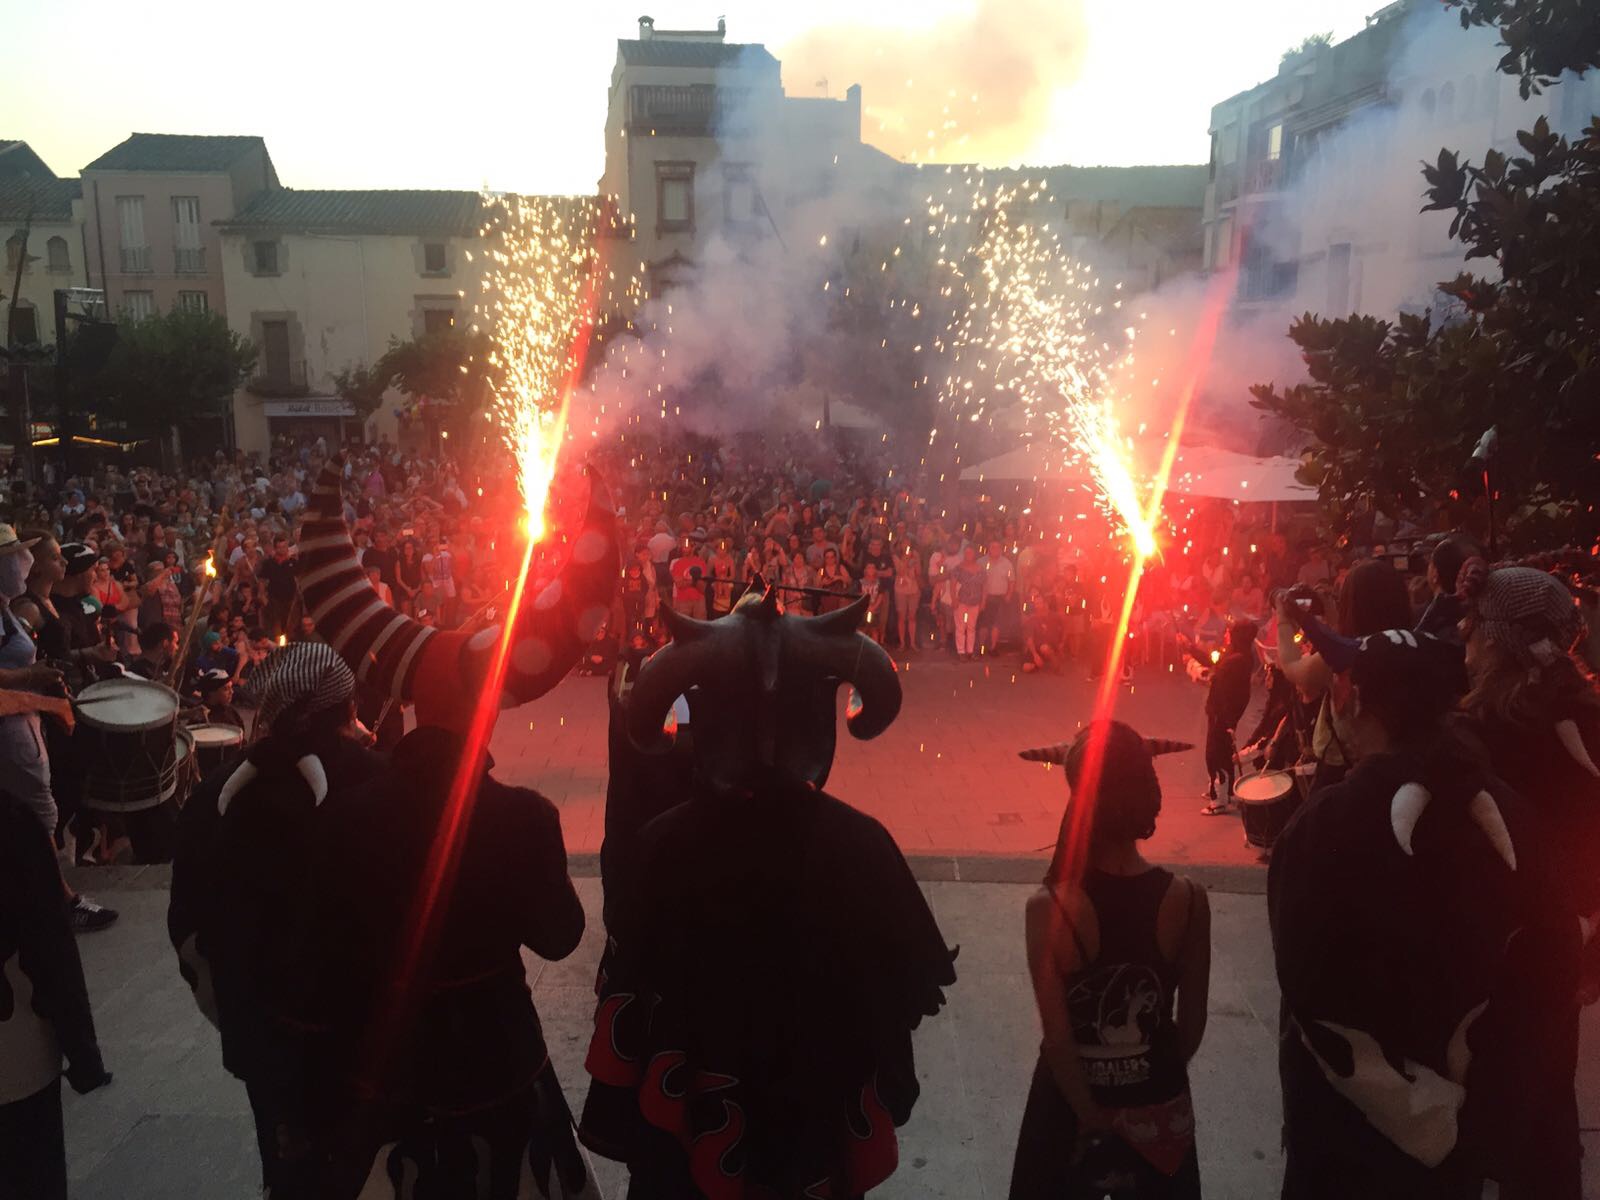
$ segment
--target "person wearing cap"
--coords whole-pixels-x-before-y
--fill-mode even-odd
[[[1600,993],[1600,798],[1600,692],[1572,652],[1584,629],[1576,598],[1561,580],[1544,571],[1516,565],[1489,569],[1481,559],[1471,559],[1461,568],[1457,581],[1471,686],[1463,703],[1471,729],[1486,749],[1495,772],[1536,808],[1554,835],[1554,873],[1570,885],[1568,921],[1578,926],[1586,943],[1577,994],[1543,1029],[1547,1051],[1559,1060],[1558,1077],[1542,1096],[1529,1099],[1542,1106],[1541,1141],[1549,1173],[1516,1195],[1575,1196],[1581,1172],[1577,1106],[1573,1085],[1579,1045],[1579,999],[1591,1004]]]
[[[1578,1193],[1516,1190],[1545,1166],[1534,1161],[1552,1075],[1539,1032],[1573,999],[1578,927],[1558,922],[1560,883],[1550,870],[1549,848],[1530,806],[1492,772],[1450,719],[1467,681],[1459,647],[1401,627],[1342,644],[1323,637],[1321,653],[1348,678],[1352,691],[1343,735],[1354,766],[1342,781],[1314,792],[1275,841],[1268,877],[1268,912],[1283,1007],[1279,1060],[1284,1112],[1285,1200],[1479,1196],[1486,1177],[1502,1181],[1502,1194],[1577,1197]]]
[[[1154,755],[1192,748],[1185,744],[1145,738],[1121,722],[1100,722],[1081,731],[1072,743],[1021,752],[1023,758],[1063,765],[1071,795],[1051,864],[1026,909],[1027,957],[1044,1035],[1018,1138],[1009,1193],[1012,1200],[1046,1200],[1113,1191],[1126,1197],[1199,1198],[1201,1191],[1187,1066],[1205,1034],[1211,953],[1209,901],[1201,885],[1145,861],[1137,843],[1153,835],[1162,805]],[[1100,762],[1098,781],[1086,782],[1086,763]]]
[[[365,749],[354,716],[355,675],[331,648],[320,643],[297,643],[270,653],[252,680],[259,703],[258,726],[265,732],[233,770],[214,773],[192,794],[181,812],[167,919],[169,936],[199,1008],[220,1031],[224,1067],[245,1084],[255,1121],[264,1182],[274,1196],[305,1196],[322,1167],[316,1133],[323,1123],[314,1106],[323,1092],[318,1071],[330,1052],[312,1039],[317,1021],[302,999],[316,989],[307,972],[312,856],[319,823],[354,787],[378,773],[383,761]]]
[[[204,720],[209,723],[232,725],[242,730],[248,728],[237,708],[232,704],[234,683],[231,674],[221,667],[211,667],[199,671],[195,683],[195,690],[204,711]]]

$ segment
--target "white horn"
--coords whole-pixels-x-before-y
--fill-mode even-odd
[[[316,805],[321,805],[328,792],[328,783],[325,769],[316,755],[308,754],[298,760],[296,766],[311,791]]]
[[[258,777],[258,769],[247,759],[239,765],[225,783],[220,792],[217,803],[218,816],[225,815],[235,796]]]
[[[1408,856],[1413,855],[1412,839],[1416,825],[1432,799],[1431,795],[1425,787],[1415,782],[1408,782],[1398,789],[1391,802],[1390,819],[1395,838],[1400,847]]]
[[[1591,775],[1600,777],[1600,769],[1589,754],[1575,721],[1571,719],[1565,719],[1556,723],[1555,729],[1562,744],[1574,760]]]
[[[1497,852],[1511,870],[1516,871],[1516,857],[1511,837],[1497,804],[1489,793],[1481,790],[1470,800],[1468,812],[1473,821],[1486,836]]]

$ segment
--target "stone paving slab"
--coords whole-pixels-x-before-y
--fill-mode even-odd
[[[223,1073],[215,1033],[196,1012],[165,939],[165,891],[148,885],[135,891],[103,887],[99,897],[124,912],[116,927],[80,941],[112,1085],[86,1097],[67,1095],[67,1132],[73,1200],[231,1200],[254,1195],[254,1137],[242,1086]],[[961,944],[957,982],[944,1012],[924,1024],[915,1037],[923,1096],[901,1138],[901,1169],[875,1196],[896,1200],[1004,1197],[1018,1123],[1037,1047],[1038,1030],[1024,965],[1021,912],[1028,885],[931,881],[922,884],[949,942]],[[1259,1200],[1276,1194],[1281,1169],[1275,1047],[1277,998],[1261,896],[1218,894],[1213,901],[1215,953],[1207,1035],[1192,1068],[1206,1196],[1224,1200]],[[591,922],[578,952],[560,964],[528,958],[528,970],[554,1060],[574,1109],[581,1105],[586,1080],[582,1070],[593,1006],[592,981],[602,942],[599,881],[588,877],[577,884]],[[1587,1128],[1600,1124],[1600,1065],[1592,1051],[1600,1032],[1596,1008],[1586,1013],[1581,1099]],[[622,1196],[620,1172],[601,1161],[596,1174],[609,1198]],[[1600,1198],[1600,1178],[1591,1170],[1592,1194]],[[1600,1149],[1590,1136],[1591,1162]]]

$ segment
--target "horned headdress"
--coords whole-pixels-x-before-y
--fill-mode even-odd
[[[712,621],[693,620],[664,608],[661,613],[675,639],[645,662],[628,701],[628,733],[641,750],[660,750],[670,743],[663,724],[678,696],[688,696],[696,757],[707,784],[719,791],[745,791],[771,780],[822,788],[830,772],[836,745],[836,693],[842,683],[855,689],[847,711],[847,728],[858,739],[876,738],[897,718],[903,696],[894,665],[885,650],[857,630],[866,613],[866,597],[834,612],[812,617],[779,613],[776,588],[749,592],[728,616]]]
[[[360,682],[415,705],[418,724],[464,728],[474,706],[469,701],[484,684],[502,630],[498,625],[473,632],[435,630],[394,609],[379,597],[362,566],[342,515],[340,492],[342,456],[328,462],[313,489],[300,540],[297,576],[303,602],[320,635],[350,664]],[[516,621],[500,702],[508,708],[535,699],[555,686],[568,673],[608,615],[620,571],[615,515],[606,487],[593,469],[584,471],[591,487],[577,529],[570,537],[570,554],[561,572],[506,619]]]

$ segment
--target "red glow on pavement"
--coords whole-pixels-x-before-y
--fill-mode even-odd
[[[1061,879],[1079,880],[1086,860],[1092,813],[1097,797],[1105,750],[1105,724],[1114,718],[1122,668],[1137,591],[1148,556],[1138,540],[1133,540],[1129,572],[1118,620],[1111,638],[1091,720],[1091,731],[1085,750],[1080,777],[1068,809],[1065,852]],[[1159,516],[1191,404],[1203,374],[1210,361],[1221,321],[1236,281],[1236,268],[1213,277],[1191,347],[1174,416],[1145,509],[1145,525],[1153,529]]]

